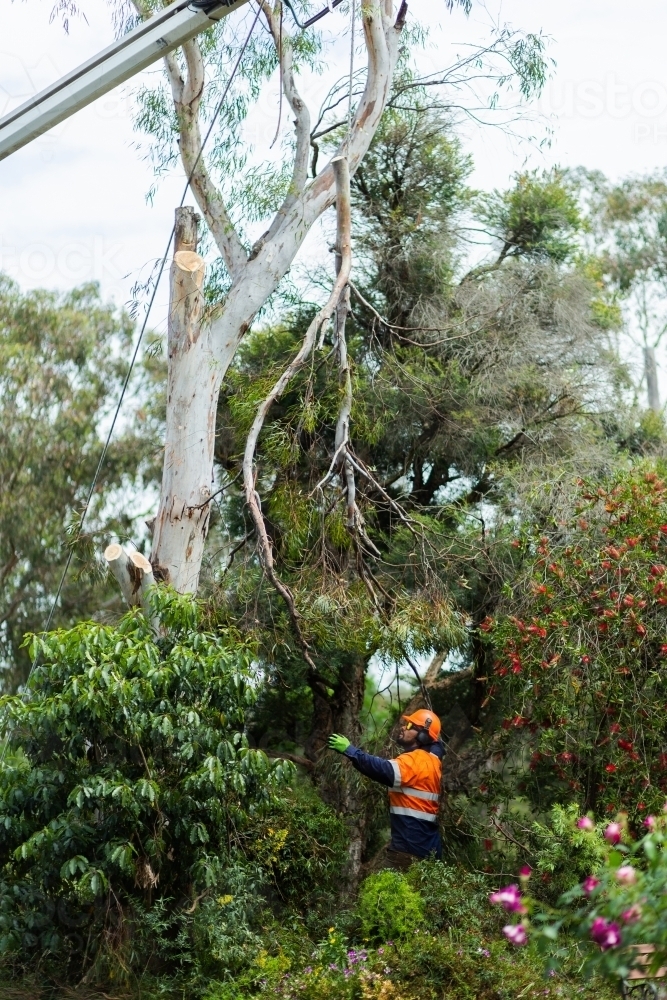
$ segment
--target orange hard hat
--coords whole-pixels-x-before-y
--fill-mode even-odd
[[[433,740],[437,740],[441,731],[441,723],[439,718],[430,710],[421,709],[409,715],[403,715],[402,718],[427,731],[430,736]]]

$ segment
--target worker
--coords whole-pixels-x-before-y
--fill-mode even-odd
[[[405,870],[416,858],[441,857],[441,843],[437,820],[442,764],[443,749],[440,740],[441,722],[431,710],[420,710],[404,716],[398,739],[405,751],[393,760],[371,755],[352,745],[346,737],[336,734],[329,738],[329,748],[343,754],[351,760],[354,767],[363,774],[389,788],[391,839],[387,849],[387,859],[392,867]]]

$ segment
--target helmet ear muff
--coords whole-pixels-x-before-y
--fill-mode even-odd
[[[429,745],[434,741],[430,734],[430,727],[432,723],[432,719],[427,716],[424,727],[419,730],[417,734],[417,741],[418,745],[424,747]]]

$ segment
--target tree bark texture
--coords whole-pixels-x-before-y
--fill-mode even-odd
[[[339,668],[337,681],[331,696],[323,683],[311,683],[313,698],[313,721],[310,735],[305,748],[306,757],[316,763],[315,776],[319,791],[324,801],[345,817],[349,834],[348,859],[345,875],[344,892],[354,889],[359,877],[367,836],[367,781],[346,760],[342,760],[336,755],[324,753],[330,733],[340,733],[347,736],[354,745],[358,745],[361,738],[360,714],[363,707],[367,661],[362,655],[344,661]]]
[[[211,486],[213,478],[213,461],[216,407],[222,374],[213,349],[210,326],[203,324],[205,262],[196,252],[196,217],[191,209],[178,209],[176,215],[176,242],[170,277],[170,300],[168,326],[168,385],[164,460],[159,510],[154,525],[151,561],[156,580],[167,583],[181,593],[196,592],[209,520]]]
[[[657,367],[655,351],[655,347],[644,347],[644,364],[649,408],[654,412],[659,413],[661,412],[660,396],[658,384]]]

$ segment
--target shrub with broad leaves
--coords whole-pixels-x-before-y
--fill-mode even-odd
[[[249,920],[261,897],[263,872],[237,849],[239,833],[266,810],[293,774],[292,764],[269,761],[263,752],[250,749],[243,733],[245,713],[256,697],[250,650],[232,633],[207,631],[197,602],[162,590],[154,594],[154,611],[161,626],[159,639],[141,612],[128,613],[116,626],[87,623],[32,640],[31,653],[38,662],[25,692],[0,703],[7,745],[0,769],[0,953],[22,962],[68,963],[75,972],[97,966],[118,972],[136,967],[171,968],[199,959],[232,967],[245,959],[253,941]]]

